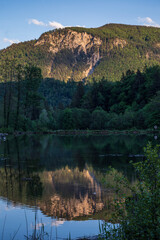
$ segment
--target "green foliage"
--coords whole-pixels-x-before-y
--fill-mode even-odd
[[[105,129],[106,127],[106,123],[108,119],[107,118],[107,114],[103,109],[99,108],[95,109],[92,113],[92,120],[90,128],[93,129]]]
[[[107,39],[116,37],[118,34],[121,38],[125,38],[129,40],[128,41],[137,43],[140,39],[140,42],[147,45],[149,40],[149,42],[153,42],[157,40],[157,38],[159,35],[160,34],[158,29],[156,28],[151,27],[135,26],[119,24],[107,24],[103,26],[98,28],[87,28],[89,29],[78,27],[74,27],[70,28],[78,32],[86,32],[92,34],[93,36],[95,35],[101,37],[102,39],[107,38]],[[149,30],[152,35],[150,37],[148,34]]]
[[[153,128],[155,125],[159,125],[160,123],[160,111],[159,113],[160,105],[160,92],[158,92],[156,96],[152,98],[150,102],[146,105],[145,106],[143,112],[144,112],[145,120],[145,125]]]
[[[38,89],[40,86],[41,81],[42,77],[41,73],[41,69],[33,66],[27,66],[25,69],[25,108],[25,113],[26,117],[30,117],[32,119],[30,120],[35,120],[39,118],[40,111],[41,107],[41,104],[42,96],[39,94]]]
[[[46,78],[48,79],[43,79],[40,86],[39,91],[44,97],[48,105],[52,107],[54,110],[54,108],[58,108],[62,109],[70,105],[77,86],[77,83],[73,81],[69,81],[66,83],[62,81],[57,80],[50,78]]]
[[[71,105],[74,107],[76,107],[80,108],[82,106],[84,94],[85,94],[84,84],[81,80],[80,82],[78,82],[76,90],[74,95],[72,101]]]
[[[39,117],[40,126],[41,125],[45,125],[49,123],[48,113],[47,113],[46,109],[43,109]]]
[[[73,108],[72,110],[72,114],[74,121],[74,125],[75,129],[81,129],[81,130],[85,129],[89,129],[91,121],[91,113],[86,109],[77,108]]]
[[[123,183],[126,186],[131,190],[132,195],[128,196],[121,195],[122,192],[120,188],[116,188],[120,194],[119,198],[116,200],[115,204],[116,218],[119,223],[115,228],[107,228],[107,225],[105,224],[101,227],[102,235],[107,239],[124,239],[133,240],[137,239],[142,240],[152,240],[160,238],[160,162],[159,151],[160,147],[158,144],[153,148],[150,142],[144,150],[146,158],[143,161],[133,164],[138,175],[139,180],[136,186],[129,188],[127,181],[124,177],[117,178],[118,185]]]
[[[59,129],[64,129],[68,130],[70,129],[74,129],[74,120],[73,118],[71,109],[67,108],[65,110],[61,111],[59,116],[58,119],[58,123]]]
[[[20,69],[12,67],[15,74],[15,81],[13,81],[8,68],[8,79],[11,78],[11,80],[7,82],[4,74],[4,82],[0,84],[0,127],[9,128],[22,131],[45,131],[59,129],[115,129],[119,130],[128,129],[140,129],[153,128],[155,125],[160,126],[160,122],[159,105],[160,101],[159,97],[160,87],[159,83],[160,77],[160,67],[156,66],[144,69],[144,73],[139,70],[135,73],[129,70],[123,75],[120,82],[113,83],[108,81],[103,78],[97,83],[94,79],[93,83],[68,81],[67,83],[52,79],[46,79],[42,80],[41,70],[34,66],[29,66],[24,68],[21,64]]]
[[[114,83],[109,82],[103,78],[100,82],[93,81],[93,83],[88,85],[88,90],[84,96],[83,99],[82,107],[89,109],[92,111],[97,107],[101,107],[103,109],[108,111],[109,109],[109,102],[111,95],[111,90],[114,85],[112,84]]]

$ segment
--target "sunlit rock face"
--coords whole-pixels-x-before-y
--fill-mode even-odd
[[[94,37],[90,34],[88,34],[85,32],[79,33],[75,31],[71,30],[68,30],[64,32],[63,31],[59,32],[53,32],[49,34],[43,34],[41,38],[36,42],[35,46],[39,45],[43,45],[48,43],[50,45],[49,49],[52,53],[56,53],[64,49],[69,49],[73,51],[76,49],[77,49],[77,54],[78,54],[82,51],[86,54],[90,51],[93,46],[97,46],[98,47],[102,44],[102,40],[98,37]]]
[[[111,194],[105,194],[102,190],[100,184],[96,181],[92,175],[88,170],[84,170],[81,172],[76,168],[72,170],[67,167],[60,170],[54,172],[50,172],[48,178],[52,179],[53,192],[43,205],[39,203],[40,208],[46,215],[55,216],[61,218],[72,219],[77,217],[91,215],[103,209],[110,198],[112,198]]]
[[[66,80],[72,79],[76,81],[79,81],[86,78],[94,72],[95,68],[99,63],[104,56],[102,49],[104,46],[104,40],[97,36],[93,36],[93,35],[86,32],[78,32],[71,29],[62,29],[59,31],[53,31],[45,33],[35,42],[35,47],[39,47],[47,49],[48,53],[52,56],[49,64],[45,68],[44,72],[44,76],[57,78],[58,79],[68,81]],[[108,57],[113,49],[117,50],[120,48],[124,48],[128,44],[126,40],[117,37],[109,40],[105,46],[105,50]]]
[[[76,80],[80,80],[86,77],[93,72],[94,68],[101,58],[100,53],[100,47],[102,44],[102,40],[98,37],[93,36],[85,32],[79,33],[70,29],[69,30],[47,33],[48,34],[43,34],[35,44],[35,46],[48,46],[48,52],[53,54],[53,63],[51,60],[50,68],[48,65],[47,75],[56,77],[60,77],[57,79],[66,80],[72,78]],[[55,69],[54,62],[58,63],[57,64]],[[71,65],[72,69],[69,69]],[[61,60],[61,55],[63,56]],[[66,60],[65,58],[66,55]],[[62,70],[63,67],[63,72]]]

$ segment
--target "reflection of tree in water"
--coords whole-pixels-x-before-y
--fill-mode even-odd
[[[43,190],[42,183],[40,178],[38,174],[34,174],[36,175],[31,175],[31,177],[27,182],[27,184],[26,193],[28,197],[32,196],[33,197],[38,197],[42,196]]]
[[[129,154],[142,154],[143,148],[146,144],[150,138],[149,136],[127,135],[128,136],[122,135],[94,136],[51,136],[53,135],[41,136],[34,135],[32,136],[26,136],[11,138],[8,142],[10,150],[10,155],[13,162],[17,163],[17,144],[19,149],[19,156],[21,163],[21,168],[25,168],[28,164],[33,165],[37,170],[41,167],[50,170],[54,170],[58,168],[61,168],[67,165],[71,167],[79,166],[79,169],[83,170],[86,162],[88,164],[92,164],[94,168],[104,168],[108,164],[117,169],[121,169],[127,165],[130,160],[128,157]],[[121,154],[124,156],[120,157],[107,156],[102,158],[101,155],[106,155],[108,154]],[[0,145],[0,153],[4,154],[4,146],[5,142]],[[23,162],[27,155],[28,161],[30,158],[31,162]]]
[[[43,192],[43,186],[40,178],[38,174],[33,172],[29,174],[29,177],[26,172],[26,171],[23,170],[19,173],[18,169],[12,168],[7,167],[7,166],[3,168],[0,168],[0,196],[4,197],[10,200],[28,204],[32,202],[33,199],[41,197]],[[23,177],[26,176],[28,177]]]
[[[22,158],[20,152],[20,150],[19,139],[15,137],[14,139],[16,158],[13,159],[11,156],[12,156],[11,151],[12,145],[9,140],[6,141],[3,146],[3,154],[1,158],[0,178],[0,196],[2,196],[10,200],[15,201],[22,202],[26,202],[27,198],[31,198],[32,199],[36,197],[36,198],[42,195],[43,188],[42,187],[42,183],[38,173],[36,173],[32,170],[30,166],[32,163],[33,159]],[[37,160],[34,161],[37,162]]]
[[[80,149],[78,149],[74,154],[74,158],[76,159],[78,167],[80,171],[84,171],[83,170],[85,167],[85,163],[86,163],[83,151]]]

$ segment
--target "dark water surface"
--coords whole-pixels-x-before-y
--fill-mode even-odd
[[[56,239],[75,238],[96,235],[99,233],[99,225],[101,220],[107,219],[111,211],[108,204],[113,200],[113,192],[109,185],[111,180],[108,179],[108,188],[104,183],[110,166],[126,175],[131,182],[135,180],[135,174],[132,167],[128,162],[143,160],[143,148],[149,140],[154,143],[159,143],[159,137],[156,141],[154,136],[138,135],[132,135],[128,136],[121,135],[99,136],[76,136],[72,137],[68,136],[36,135],[30,136],[10,137],[4,142],[0,142],[0,239],[5,240],[16,239],[20,240],[27,239],[36,232],[37,235],[45,235],[45,239]]]

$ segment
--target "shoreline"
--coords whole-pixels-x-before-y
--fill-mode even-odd
[[[45,131],[29,131],[25,132],[17,131],[5,133],[0,133],[1,136],[12,135],[16,136],[25,135],[47,135],[66,136],[98,136],[117,135],[144,135],[153,134],[155,135],[160,134],[160,130],[153,130],[150,129],[146,130],[63,130]]]

